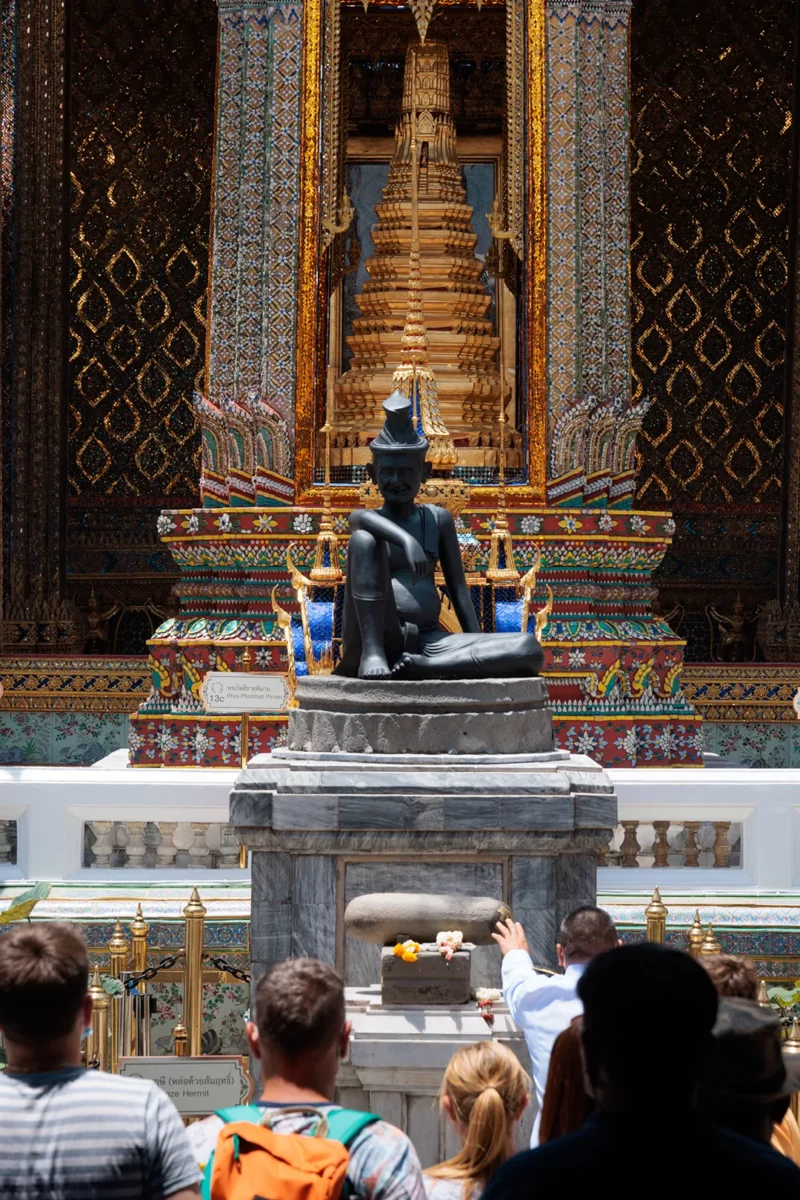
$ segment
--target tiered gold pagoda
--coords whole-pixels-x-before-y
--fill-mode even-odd
[[[443,43],[429,42],[409,47],[406,58],[402,115],[395,132],[396,146],[381,203],[376,206],[377,224],[372,233],[376,254],[365,263],[369,278],[357,300],[361,315],[354,320],[354,333],[348,337],[352,366],[333,384],[332,462],[339,467],[368,462],[367,444],[383,422],[381,405],[393,387],[393,375],[404,359],[403,335],[408,312],[410,256],[412,233],[412,146],[414,109],[419,152],[418,225],[422,302],[427,333],[427,361],[437,380],[440,417],[457,448],[459,465],[496,465],[496,438],[501,382],[498,360],[500,343],[488,314],[490,298],[480,279],[484,266],[475,254],[477,240],[456,150],[456,131],[450,112],[448,47]]]

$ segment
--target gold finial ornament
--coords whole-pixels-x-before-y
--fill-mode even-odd
[[[187,1057],[188,1030],[181,1017],[173,1028],[174,1055],[178,1057]]]
[[[309,576],[312,583],[331,586],[339,585],[343,579],[339,539],[335,531],[331,505],[330,480],[330,442],[331,428],[330,419],[326,418],[322,431],[325,437],[325,470],[323,511],[316,539],[315,560]]]
[[[719,954],[723,951],[721,945],[716,938],[714,934],[712,924],[708,923],[704,938],[699,948],[700,955],[708,955]]]
[[[695,959],[699,957],[705,936],[699,913],[699,909],[696,909],[693,923],[688,932],[688,952],[691,957]]]
[[[127,941],[119,918],[117,918],[111,938],[108,944],[110,959],[110,973],[115,978],[119,978],[122,971],[126,970],[128,963],[130,947]]]
[[[183,989],[184,993],[184,1017],[188,1031],[188,1047],[190,1056],[201,1055],[202,1021],[202,965],[204,941],[204,922],[207,910],[203,904],[195,887],[184,910],[185,928]]]
[[[651,901],[645,910],[646,926],[646,941],[655,943],[664,944],[666,936],[666,919],[669,911],[663,904],[658,887],[655,887]]]
[[[756,1002],[759,1006],[771,1009],[772,1007],[767,993],[766,980],[762,978],[758,982],[758,987],[756,997]]]
[[[506,503],[506,453],[505,430],[506,424],[505,401],[501,387],[500,407],[498,419],[500,428],[499,469],[498,480],[498,505],[491,534],[489,566],[486,572],[486,580],[494,586],[518,587],[520,583],[520,573],[516,566],[511,535],[507,518]]]

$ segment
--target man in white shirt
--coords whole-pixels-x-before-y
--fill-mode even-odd
[[[618,945],[617,931],[609,914],[598,907],[584,906],[573,911],[562,922],[556,947],[558,963],[565,970],[563,975],[540,974],[534,969],[523,926],[511,919],[497,924],[497,932],[492,935],[499,945],[503,954],[502,979],[504,998],[514,1021],[524,1033],[531,1060],[534,1088],[538,1109],[533,1128],[531,1146],[538,1146],[541,1112],[551,1053],[556,1038],[583,1010],[577,995],[577,984],[589,961],[597,955]]]

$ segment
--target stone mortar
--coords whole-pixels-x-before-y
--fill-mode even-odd
[[[445,894],[371,893],[357,897],[348,904],[344,914],[346,932],[361,941],[388,946],[394,945],[399,935],[420,942],[434,942],[438,933],[447,930],[460,930],[464,941],[478,945],[491,945],[496,922],[511,917],[511,910],[506,904],[493,898]]]

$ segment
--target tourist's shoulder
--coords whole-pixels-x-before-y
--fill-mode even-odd
[[[796,1188],[800,1177],[800,1169],[787,1157],[766,1143],[762,1143],[727,1130],[719,1129],[716,1134],[719,1145],[717,1150],[718,1160],[726,1161],[732,1175],[739,1169],[751,1169],[761,1175],[776,1182],[784,1180]]]
[[[423,1175],[423,1179],[427,1200],[463,1200],[465,1189],[465,1181],[461,1179],[438,1178],[430,1175]],[[482,1185],[474,1184],[468,1200],[480,1200],[483,1190]]]

